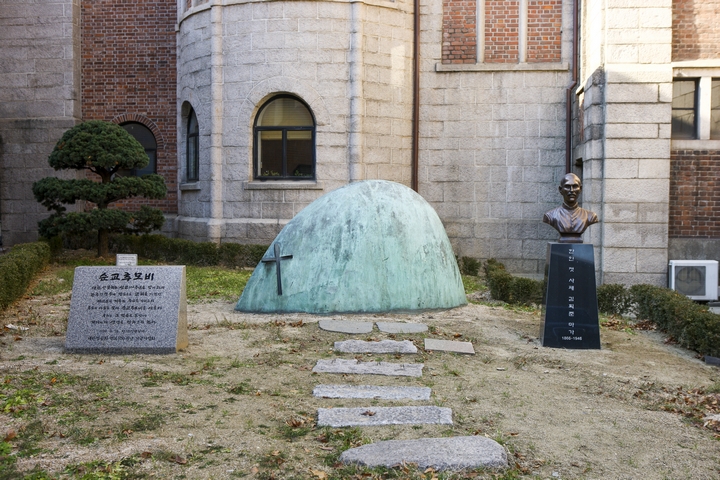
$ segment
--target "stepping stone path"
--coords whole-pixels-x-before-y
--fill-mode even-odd
[[[401,407],[371,407],[318,409],[318,426],[342,427],[347,426],[372,426],[414,424],[439,424],[452,425],[452,412],[450,408],[430,406],[403,406]]]
[[[388,333],[421,333],[427,331],[428,329],[427,325],[423,324],[404,323],[392,322],[376,322],[377,327],[381,332]]]
[[[484,467],[489,468],[502,468],[508,466],[506,450],[499,443],[484,437],[432,438],[384,441],[346,450],[339,458],[344,463],[354,463],[370,467],[381,466],[391,467],[406,463],[416,463],[420,469],[431,467],[437,471]],[[439,424],[452,425],[452,411],[448,407],[422,406],[411,406],[340,408],[319,408],[317,425],[335,428],[349,426],[377,426],[407,424]],[[432,389],[425,387],[330,385],[317,385],[312,394],[320,398],[344,398],[428,401]],[[318,373],[364,374],[421,377],[424,364],[417,363],[365,362],[337,358],[318,360],[312,371]],[[345,353],[417,353],[417,348],[410,340],[398,341],[387,340],[371,342],[355,340],[335,341],[334,350]],[[338,320],[320,320],[319,328],[326,331],[351,334],[371,333],[373,329],[373,323]],[[468,354],[475,354],[472,343],[432,339],[425,339],[425,350],[434,350]],[[386,333],[421,333],[429,330],[426,325],[409,323],[377,322],[379,330]]]
[[[471,342],[464,342],[425,338],[425,351],[444,351],[456,353],[470,354],[474,355],[475,353],[473,346]]]
[[[358,340],[335,341],[334,348],[335,351],[346,353],[409,353],[407,354],[417,353],[417,348],[410,340],[399,341],[389,340],[375,341],[371,342]]]
[[[422,370],[425,364],[401,364],[386,362],[359,362],[355,359],[351,360],[341,359],[320,359],[311,372],[318,373],[364,374],[384,375],[389,376],[405,376],[418,377],[422,376]]]
[[[431,389],[427,387],[404,387],[364,385],[360,386],[348,385],[317,385],[313,391],[314,397],[327,398],[348,398],[359,399],[366,398],[371,399],[400,400],[404,399],[411,400],[430,400]]]
[[[466,437],[432,438],[412,440],[389,440],[365,445],[347,450],[341,454],[340,461],[344,463],[354,463],[371,467],[382,466],[391,467],[406,463],[415,463],[422,470],[430,467],[437,471],[484,467],[491,468],[502,468],[508,466],[506,450],[499,444],[488,438],[477,436],[464,436]]]
[[[373,322],[356,322],[340,320],[319,320],[319,328],[326,331],[342,333],[355,334],[370,333],[373,329]]]

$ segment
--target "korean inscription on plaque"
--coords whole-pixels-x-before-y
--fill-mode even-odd
[[[66,350],[81,353],[172,353],[187,346],[187,317],[185,283],[185,267],[80,267],[76,268],[66,342]]]
[[[576,349],[600,349],[600,344],[593,246],[589,244],[574,244],[550,243],[548,247],[547,282],[547,289],[543,311],[543,320],[540,334],[542,346]]]

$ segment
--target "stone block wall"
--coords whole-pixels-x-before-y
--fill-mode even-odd
[[[176,120],[177,116],[176,49],[175,23],[177,18],[177,6],[174,0],[135,0],[131,1],[111,0],[82,1],[82,120],[103,120],[117,123],[134,122],[142,123],[153,132],[157,143],[157,173],[163,176],[168,190],[167,198],[160,200],[151,200],[140,198],[119,202],[115,206],[126,209],[133,209],[143,205],[151,205],[172,216],[177,213],[178,185]]]
[[[557,187],[564,170],[565,133],[565,90],[570,78],[567,61],[570,53],[565,49],[565,56],[547,56],[548,62],[520,64],[516,53],[502,61],[486,52],[485,61],[474,64],[456,64],[447,62],[443,42],[448,10],[441,5],[423,5],[421,45],[424,66],[421,73],[420,150],[419,192],[437,211],[446,229],[456,254],[481,259],[495,258],[505,263],[511,272],[541,277],[544,266],[547,242],[557,238],[557,231],[542,223],[542,215],[561,201]],[[517,21],[517,2],[497,2],[497,12],[493,13],[490,2],[485,2],[485,22],[493,23],[501,8],[511,21]],[[571,4],[567,1],[558,12],[557,35],[562,39],[562,31],[569,32]],[[486,41],[493,32],[486,31]]]
[[[409,184],[410,178],[412,4],[407,2],[312,2],[235,2],[226,6],[198,4],[181,15],[179,35],[179,90],[182,109],[195,108],[200,125],[201,177],[194,187],[181,185],[179,234],[184,237],[268,244],[289,220],[317,197],[351,181],[381,178]],[[253,181],[253,127],[256,114],[263,104],[277,94],[292,94],[307,103],[316,120],[316,181]],[[184,118],[181,113],[179,146],[184,145]]]
[[[48,156],[63,132],[76,124],[80,115],[79,93],[80,25],[79,0],[5,0],[0,8],[0,124],[0,236],[5,246],[37,240],[37,222],[48,215],[47,210],[35,201],[32,191],[32,183],[44,177],[54,175],[71,179],[75,173],[55,172],[47,163]]]
[[[641,283],[664,284],[667,264],[668,236],[668,209],[670,182],[670,127],[672,91],[671,47],[672,5],[668,0],[620,0],[612,2],[584,2],[585,11],[597,24],[585,23],[582,74],[583,143],[575,154],[582,159],[585,188],[583,199],[584,207],[595,211],[601,218],[600,228],[592,228],[588,237],[598,247],[597,252],[602,283]]]

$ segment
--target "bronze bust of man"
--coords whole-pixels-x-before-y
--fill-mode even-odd
[[[589,226],[598,222],[599,220],[596,214],[582,208],[578,204],[578,198],[582,189],[582,182],[575,174],[569,173],[562,178],[560,183],[559,190],[564,200],[562,205],[544,214],[543,218],[543,222],[549,224],[560,233],[559,243],[582,243],[581,235]]]

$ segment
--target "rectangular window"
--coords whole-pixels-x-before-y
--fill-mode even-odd
[[[712,78],[711,97],[711,116],[710,139],[720,139],[720,78]]]
[[[672,118],[671,137],[674,139],[695,139],[697,130],[696,126],[697,86],[697,79],[681,80],[676,79],[673,83]]]

